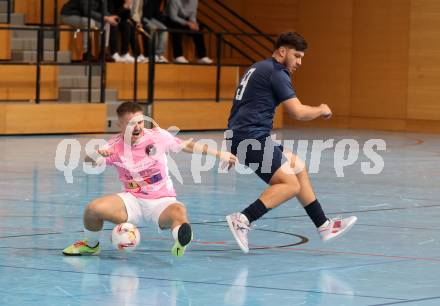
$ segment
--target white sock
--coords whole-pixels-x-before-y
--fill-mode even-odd
[[[329,226],[328,225],[330,224],[330,220],[328,218],[327,221],[318,228]]]
[[[173,229],[172,230],[172,235],[175,240],[178,241],[178,233],[180,226],[179,224],[178,226],[177,226]]]
[[[91,231],[84,228],[84,234],[85,238],[87,241],[87,245],[91,247],[95,247],[99,242],[99,240],[102,230],[96,231]]]

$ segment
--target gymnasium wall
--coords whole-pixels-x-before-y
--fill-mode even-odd
[[[301,72],[298,73],[296,87],[301,98],[304,103],[316,105],[327,102],[334,110],[335,118],[329,121],[320,120],[306,125],[399,130],[406,130],[409,53],[410,0],[373,0],[367,1],[349,0],[339,1],[330,5],[326,0],[300,1],[297,29],[307,37],[310,43],[310,52],[306,55]],[[288,120],[285,124],[298,124]]]
[[[0,60],[8,60],[11,58],[10,43],[10,38],[11,36],[10,31],[4,30],[0,30]],[[9,25],[0,23],[0,27],[5,27]]]
[[[308,40],[310,47],[303,62],[303,67],[294,76],[294,84],[298,94],[303,103],[313,105],[328,103],[334,111],[334,118],[328,121],[320,120],[304,123],[291,120],[284,114],[286,126],[296,125],[378,129],[407,131],[440,132],[440,39],[440,0],[340,0],[336,1],[318,0],[274,0],[269,3],[265,0],[223,0],[240,14],[268,33],[278,33],[287,29],[294,29],[303,34]],[[16,10],[25,12],[29,22],[37,22],[39,15],[39,0],[15,0]],[[53,17],[53,1],[46,0],[46,21],[51,21]],[[66,0],[59,0],[60,7]],[[4,33],[0,33],[0,39],[4,39]],[[7,58],[9,54],[0,54]]]
[[[300,0],[274,0],[270,1],[264,0],[224,0],[223,2],[235,9],[238,13],[258,27],[268,33],[272,34],[276,34],[287,29],[293,29],[296,27],[298,15],[298,7]]]
[[[409,58],[407,102],[407,113],[408,125],[418,127],[424,125],[426,130],[432,129],[440,133],[440,39],[440,1],[432,0],[411,0],[409,42]]]
[[[28,25],[29,23],[34,24],[40,23],[40,12],[41,0],[14,0],[14,4],[15,12],[25,14],[25,21]],[[52,24],[54,21],[54,0],[44,0],[44,20],[46,24]],[[68,0],[57,0],[58,6],[57,11],[60,12],[62,7]]]
[[[265,0],[227,0],[226,2],[263,30],[270,33],[278,33],[286,29],[294,29],[304,35],[308,40],[310,47],[304,59],[302,68],[294,76],[294,84],[298,94],[303,103],[313,105],[328,103],[334,111],[334,118],[328,121],[320,120],[305,123],[291,120],[285,112],[285,126],[299,125],[350,128],[360,128],[407,131],[440,132],[440,48],[440,0],[340,0],[336,1],[318,0],[273,1],[269,6]]]

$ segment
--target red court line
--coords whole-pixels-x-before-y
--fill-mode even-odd
[[[392,144],[388,145],[387,143],[387,148],[402,148],[407,147],[420,145],[424,143],[425,143],[425,141],[421,139],[410,136],[403,135],[405,138],[411,141],[415,141],[414,142],[410,142],[401,144],[396,144],[394,145]]]
[[[409,136],[406,136],[408,139],[413,140],[416,142],[412,144],[408,144],[402,146],[420,145],[424,143],[424,140],[417,138]]]

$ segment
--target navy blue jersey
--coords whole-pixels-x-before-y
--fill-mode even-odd
[[[234,131],[234,135],[239,135],[243,138],[261,138],[269,135],[273,125],[273,119],[276,107],[282,102],[296,96],[291,81],[291,77],[289,71],[281,64],[274,59],[270,58],[256,63],[249,68],[242,78],[236,92],[229,119],[228,128]]]

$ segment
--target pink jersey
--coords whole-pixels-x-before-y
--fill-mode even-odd
[[[168,172],[168,165],[166,153],[171,151],[176,152],[180,150],[182,146],[182,141],[172,135],[167,131],[160,128],[155,128],[151,129],[144,129],[142,137],[138,139],[136,143],[132,144],[124,144],[123,133],[118,135],[109,140],[109,149],[114,153],[105,159],[106,164],[116,166],[119,174],[119,178],[125,187],[125,191],[133,194],[134,196],[147,199],[155,199],[165,197],[175,197],[176,195],[173,184]]]

